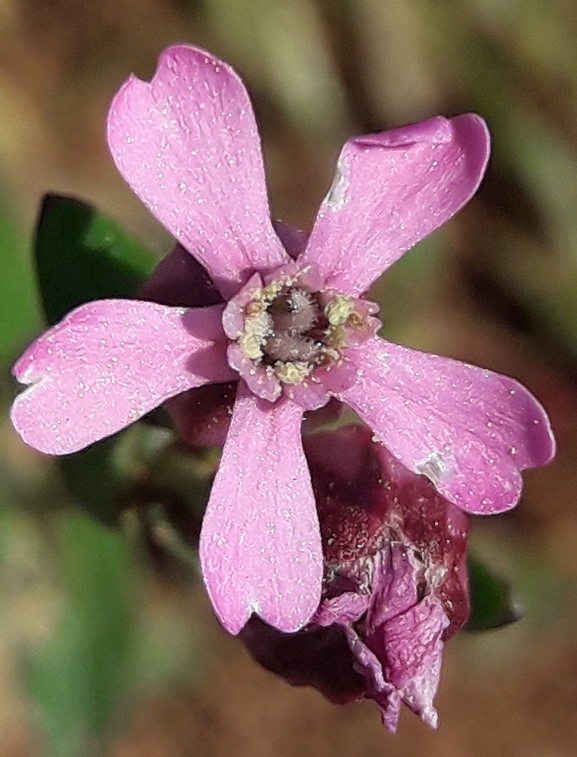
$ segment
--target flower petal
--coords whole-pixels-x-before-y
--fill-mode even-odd
[[[445,222],[467,202],[477,189],[484,173],[489,153],[489,135],[484,121],[473,113],[449,120],[439,117],[417,124],[378,134],[354,138],[348,141],[341,152],[333,185],[321,206],[306,249],[299,261],[318,265],[326,277],[327,286],[341,292],[356,295],[360,294],[405,252]]]
[[[310,232],[301,230],[289,224],[277,219],[272,222],[276,233],[290,257],[295,260],[300,256],[306,247]]]
[[[367,593],[363,594],[356,591],[346,591],[337,596],[328,598],[323,600],[314,617],[313,621],[315,625],[323,626],[327,627],[337,623],[344,626],[353,624],[365,614],[366,614],[370,606],[371,596]]]
[[[227,436],[238,382],[209,384],[186,391],[167,401],[164,406],[172,419],[174,426],[179,438],[183,440],[192,447],[205,445],[223,447]]]
[[[358,369],[357,384],[335,396],[351,406],[373,430],[380,441],[411,471],[428,475],[441,495],[469,513],[488,514],[509,509],[517,503],[522,486],[520,470],[546,464],[554,456],[555,444],[547,415],[535,398],[516,381],[480,368],[442,357],[416,351],[376,338],[346,352]]]
[[[381,708],[384,725],[393,733],[396,729],[402,701],[428,725],[435,729],[437,725],[437,713],[433,705],[440,678],[443,633],[449,624],[441,600],[429,593],[419,601],[418,588],[423,581],[424,565],[412,557],[410,548],[400,542],[390,541],[390,548],[377,555],[373,570],[371,606],[368,612],[360,636],[351,624],[346,630],[351,650],[356,657],[357,667],[363,671],[367,680],[367,696],[375,700]]]
[[[205,270],[196,259],[187,252],[180,244],[176,244],[172,250],[160,260],[150,276],[140,289],[138,295],[139,299],[177,307],[203,307],[220,303],[224,301]]]
[[[241,631],[240,637],[255,660],[269,670],[283,677],[292,685],[307,685],[314,686],[333,702],[343,704],[361,699],[365,689],[365,679],[353,666],[355,660],[350,650],[345,630],[336,624],[325,627],[310,626],[297,633],[285,634],[265,624],[254,616]]]
[[[355,668],[365,676],[367,684],[365,696],[375,699],[383,709],[389,698],[393,699],[397,717],[400,710],[400,701],[392,685],[385,678],[382,660],[365,642],[353,625],[342,626],[345,631],[349,647],[355,659]]]
[[[367,643],[378,659],[383,660],[387,681],[394,686],[397,696],[432,729],[438,726],[438,715],[433,703],[439,683],[442,659],[443,633],[449,622],[443,611],[441,603],[434,597],[430,595],[409,609],[389,620],[368,636]],[[396,696],[387,695],[383,697],[377,690],[372,696],[381,705],[384,725],[391,731],[395,731],[399,714]]]
[[[142,82],[132,75],[113,99],[108,120],[108,143],[119,171],[139,197],[182,245],[202,263],[223,295],[227,297],[236,292],[253,271],[273,268],[291,260],[274,232],[270,219],[259,137],[248,95],[240,79],[230,66],[200,49],[188,46],[172,46],[161,54],[156,73],[151,82]]]
[[[196,310],[188,310],[139,301],[101,300],[81,306],[34,341],[13,367],[13,373],[20,382],[33,385],[15,399],[11,416],[13,425],[27,444],[47,454],[64,454],[76,451],[127,426],[169,398],[194,386],[229,380],[234,376],[225,359],[224,337],[221,324],[222,305]]]
[[[320,602],[323,562],[317,514],[308,470],[301,443],[302,408],[288,401],[280,401],[273,405],[257,399],[240,382],[229,433],[204,518],[200,542],[201,565],[208,592],[223,626],[233,634],[239,633],[253,612],[280,631],[295,632],[311,619]]]

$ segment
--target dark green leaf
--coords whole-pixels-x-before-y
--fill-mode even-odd
[[[23,240],[19,236],[14,224],[4,215],[0,215],[0,246],[2,258],[0,281],[0,322],[2,326],[0,330],[0,362],[14,358],[14,353],[36,330],[40,322],[40,313],[36,301],[36,295],[33,271],[29,255]]]
[[[471,607],[471,613],[465,628],[469,630],[485,630],[503,626],[519,620],[521,616],[519,609],[514,600],[508,581],[495,573],[473,556],[469,555],[467,561],[470,585]]]
[[[58,458],[57,463],[66,487],[79,507],[105,525],[116,526],[122,506],[121,497],[121,481],[113,460],[113,454],[118,438],[114,436],[94,444],[89,448],[68,456]]]
[[[137,241],[127,235],[114,223],[88,204],[72,198],[48,195],[43,202],[36,234],[36,264],[43,308],[49,324],[57,322],[68,312],[82,303],[96,299],[133,297],[150,271],[154,261],[152,255]],[[115,440],[114,436],[85,450],[57,461],[68,489],[79,506],[107,525],[116,525],[119,511],[120,483],[112,462]]]
[[[97,299],[130,297],[134,295],[142,282],[150,272],[154,262],[153,256],[137,241],[126,234],[113,222],[99,213],[92,206],[73,198],[48,195],[44,198],[36,233],[36,262],[42,302],[47,319],[51,324],[57,322],[69,311],[82,303]]]

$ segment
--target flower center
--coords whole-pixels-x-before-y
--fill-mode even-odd
[[[365,300],[323,288],[323,281],[312,264],[299,270],[295,265],[292,270],[286,267],[274,272],[266,283],[257,272],[228,303],[223,311],[223,329],[230,341],[227,351],[228,364],[240,374],[251,391],[260,398],[274,403],[283,393],[309,410],[321,407],[330,400],[330,385],[342,387],[354,381],[354,372],[345,348],[355,347],[374,335],[380,326],[380,321],[373,316],[378,312],[378,306]]]
[[[346,345],[344,326],[350,320],[354,321],[354,303],[352,299],[343,295],[332,296],[323,307],[322,301],[323,297],[320,293],[312,293],[301,287],[274,283],[258,291],[245,308],[244,330],[237,342],[245,356],[273,370],[280,381],[286,384],[297,384],[304,380],[316,367],[333,365],[339,356],[339,349]]]

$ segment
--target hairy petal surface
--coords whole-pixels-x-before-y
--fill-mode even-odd
[[[379,440],[410,470],[427,475],[441,495],[469,513],[489,514],[509,509],[517,503],[522,486],[520,470],[546,464],[554,456],[555,446],[548,418],[538,401],[516,381],[483,369],[443,357],[419,352],[375,338],[346,352],[358,371],[356,384],[336,396],[353,408],[373,430]]]
[[[204,265],[224,297],[236,292],[255,269],[265,271],[291,260],[274,232],[270,218],[259,137],[250,100],[243,84],[231,67],[203,50],[188,46],[174,46],[166,49],[160,56],[156,73],[151,82],[142,82],[132,75],[113,99],[108,118],[108,142],[118,170],[140,198],[180,243]]]
[[[223,626],[233,634],[238,633],[253,613],[282,632],[295,632],[311,619],[320,602],[323,561],[317,513],[307,465],[302,448],[301,435],[302,408],[286,399],[273,405],[257,398],[240,381],[229,432],[204,518],[200,542],[200,559],[207,590]]]
[[[442,117],[390,131],[355,138],[348,141],[341,152],[333,185],[321,206],[306,249],[300,259],[302,263],[312,262],[319,266],[329,288],[356,296],[362,293],[405,252],[452,217],[474,194],[483,176],[489,155],[489,135],[484,121],[473,113],[448,120]]]
[[[356,667],[364,672],[367,680],[367,696],[375,700],[381,709],[384,726],[391,732],[396,732],[402,702],[430,727],[436,728],[438,724],[438,714],[433,702],[439,684],[442,660],[443,642],[443,633],[449,623],[440,602],[434,595],[430,594],[418,603],[415,598],[411,607],[377,626],[366,630],[361,639],[353,627],[346,627],[348,640],[356,660]]]
[[[32,385],[15,399],[11,416],[14,427],[27,444],[47,454],[64,454],[74,452],[127,426],[169,398],[188,389],[208,383],[230,380],[234,376],[225,359],[224,335],[221,327],[222,309],[221,305],[195,310],[169,307],[148,302],[120,300],[100,300],[79,307],[32,343],[13,367],[13,374],[20,382]]]

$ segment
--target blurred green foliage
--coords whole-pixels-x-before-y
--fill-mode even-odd
[[[141,681],[174,677],[193,633],[159,656],[156,641],[150,647],[150,632],[144,633],[138,604],[143,576],[134,559],[138,553],[125,537],[98,524],[118,526],[121,509],[136,504],[130,488],[143,464],[139,453],[154,455],[157,445],[141,440],[137,431],[118,450],[121,434],[103,441],[82,452],[55,460],[67,498],[52,513],[40,507],[39,516],[45,518],[44,535],[51,547],[43,559],[51,558],[55,591],[60,598],[53,632],[45,639],[30,646],[25,656],[25,677],[28,693],[37,707],[38,721],[47,753],[54,757],[99,754],[119,717],[127,692]],[[88,204],[70,197],[46,196],[37,226],[33,271],[10,221],[0,218],[0,239],[4,244],[6,277],[0,280],[6,288],[7,326],[1,333],[0,354],[5,360],[40,322],[33,280],[37,279],[46,320],[53,324],[75,307],[93,298],[132,297],[153,266],[154,257],[138,242]],[[13,508],[13,492],[8,488],[2,497],[5,510],[0,509],[3,534],[0,546],[0,567],[15,575],[21,567],[10,559],[4,546],[20,532],[19,515]],[[60,488],[51,478],[43,483],[42,503],[58,500]],[[90,518],[62,507],[71,503],[90,514]],[[142,643],[146,643],[146,659],[142,659]],[[28,492],[32,498],[37,482]],[[164,631],[172,631],[170,622]]]
[[[469,577],[471,608],[470,616],[466,625],[466,629],[472,631],[486,630],[503,626],[520,619],[521,615],[514,602],[510,585],[506,580],[480,561],[475,555],[469,552],[467,559],[467,566]]]
[[[122,537],[104,529],[85,517],[68,512],[53,524],[66,601],[51,638],[48,642],[35,650],[27,664],[27,682],[29,692],[39,708],[41,725],[49,744],[48,754],[60,757],[74,757],[91,754],[91,746],[105,735],[126,690],[134,637],[136,592],[135,567]]]
[[[0,247],[2,251],[0,281],[0,364],[13,359],[18,348],[31,337],[40,324],[40,313],[34,279],[32,264],[24,243],[23,237],[16,223],[5,214],[0,214]]]

